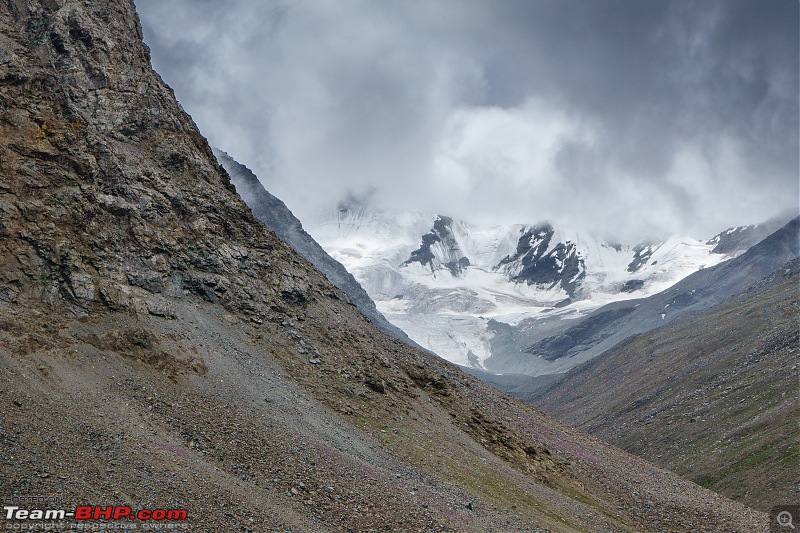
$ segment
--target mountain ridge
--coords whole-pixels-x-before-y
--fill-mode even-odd
[[[568,423],[588,430],[634,453],[646,456],[689,478],[754,507],[767,510],[779,503],[793,501],[798,470],[797,427],[793,421],[797,406],[796,388],[799,333],[797,320],[800,259],[793,259],[756,283],[705,310],[696,311],[662,327],[631,337],[526,398]]]
[[[644,297],[660,292],[701,267],[711,267],[744,251],[737,247],[747,245],[754,228],[724,234],[725,254],[712,252],[720,246],[720,235],[708,241],[676,237],[655,243],[622,244],[602,242],[568,228],[557,228],[548,223],[482,228],[446,216],[374,208],[366,201],[351,199],[307,224],[309,233],[356,277],[388,320],[404,330],[416,342],[456,364],[496,373],[520,373],[533,375],[565,371],[566,359],[555,364],[543,358],[528,368],[499,368],[507,347],[496,341],[496,322],[516,328],[528,320],[544,333],[561,329],[563,320],[584,317],[605,303]]]
[[[222,150],[214,149],[214,155],[227,172],[237,193],[251,209],[256,217],[268,228],[321,271],[336,286],[343,291],[372,322],[382,330],[406,343],[414,344],[403,331],[390,323],[377,310],[374,303],[352,275],[343,266],[328,255],[322,248],[303,228],[301,223],[282,201],[267,191],[250,169],[235,160]]]
[[[448,363],[386,335],[358,311],[346,295],[252,215],[197,128],[152,67],[132,1],[35,0],[0,4],[0,81],[0,364],[0,399],[4,405],[0,427],[0,497],[5,503],[55,494],[62,505],[128,503],[134,508],[188,509],[188,526],[208,531],[259,530],[587,530],[766,530],[767,516],[673,476],[662,469],[558,423],[535,408],[491,389]]]
[[[613,303],[598,309],[573,325],[553,335],[540,338],[526,344],[524,337],[514,341],[522,346],[517,366],[524,369],[526,357],[541,357],[555,359],[568,358],[578,362],[583,362],[602,353],[631,336],[660,326],[693,311],[705,309],[716,303],[757,282],[785,263],[800,255],[800,243],[797,238],[800,231],[800,217],[796,217],[736,258],[690,275],[665,291],[646,298]],[[515,368],[507,365],[503,368]]]

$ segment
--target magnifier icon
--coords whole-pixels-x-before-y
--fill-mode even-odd
[[[776,520],[779,526],[783,527],[787,527],[793,530],[797,530],[793,524],[793,519],[791,513],[787,511],[782,511],[777,515]]]

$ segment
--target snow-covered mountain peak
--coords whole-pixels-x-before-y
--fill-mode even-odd
[[[375,208],[367,203],[350,199],[308,224],[308,232],[363,285],[385,316],[420,344],[456,363],[477,366],[491,354],[490,343],[493,333],[488,322],[514,324],[524,320],[556,317],[575,318],[612,301],[643,297],[660,292],[691,273],[725,260],[729,255],[711,252],[718,243],[682,237],[671,237],[661,242],[609,243],[586,232],[548,222],[482,227],[444,215]]]
[[[460,246],[456,231],[466,236],[467,232],[463,224],[457,224],[455,229],[452,217],[438,215],[434,221],[431,231],[423,235],[420,247],[412,252],[410,258],[403,263],[407,265],[416,262],[431,269],[432,273],[444,266],[455,278],[470,266],[470,261]]]
[[[574,297],[577,287],[586,275],[585,263],[575,239],[559,239],[552,225],[547,222],[530,227],[521,232],[514,254],[506,256],[496,267],[506,272],[511,282],[519,283],[523,282],[531,285],[555,287],[560,286],[570,297]]]

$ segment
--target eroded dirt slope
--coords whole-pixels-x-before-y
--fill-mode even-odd
[[[102,505],[120,503],[144,507],[188,507],[196,531],[381,530],[525,531],[531,529],[613,531],[627,530],[752,531],[766,528],[766,517],[559,423],[530,406],[496,392],[443,361],[405,345],[375,329],[335,287],[257,221],[234,192],[203,137],[151,67],[132,2],[125,0],[96,2],[12,0],[0,5],[0,477],[0,501],[16,495],[62,494],[66,502]]]

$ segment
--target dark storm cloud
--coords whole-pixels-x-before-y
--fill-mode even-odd
[[[370,2],[353,0],[304,2],[136,0],[155,65],[210,140],[253,168],[265,184],[304,219],[349,192],[377,191],[377,200],[400,207],[443,212],[478,222],[521,222],[552,218],[605,233],[635,238],[654,233],[685,231],[702,237],[731,224],[756,222],[786,208],[798,209],[798,5],[796,1],[714,0],[644,2],[637,0]]]

